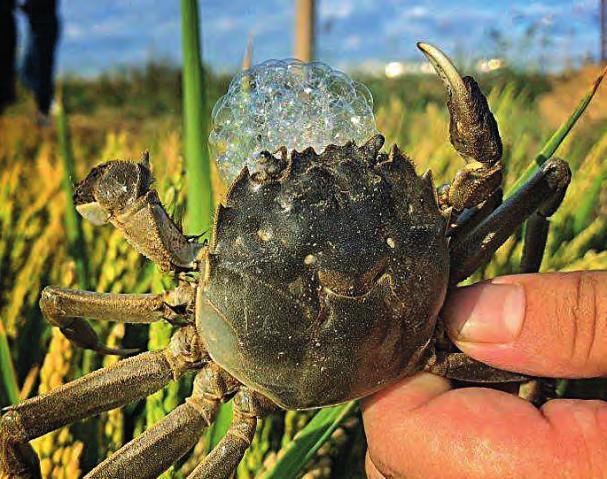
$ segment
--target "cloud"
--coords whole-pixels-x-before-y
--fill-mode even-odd
[[[413,7],[406,9],[403,13],[403,18],[411,18],[413,19],[426,18],[430,16],[430,11],[428,7],[421,5],[417,5]]]
[[[94,23],[90,28],[87,33],[87,35],[114,36],[122,35],[129,27],[128,23],[122,18],[109,18],[98,23]]]
[[[75,40],[81,38],[84,34],[85,33],[83,29],[77,25],[71,24],[69,24],[64,28],[63,33],[65,37],[71,40]]]
[[[328,1],[321,1],[320,6],[319,13],[321,17],[325,17],[337,19],[343,19],[349,17],[353,13],[354,9],[354,4],[353,0],[330,0]]]
[[[211,25],[213,30],[221,33],[230,32],[236,30],[238,27],[238,23],[233,17],[229,16],[225,16],[217,19],[213,21]]]
[[[515,0],[490,2],[481,0],[317,0],[319,19],[318,51],[321,60],[336,64],[344,62],[353,65],[372,60],[383,61],[398,58],[416,58],[415,40],[430,39],[450,49],[458,45],[462,52],[472,57],[490,52],[493,47],[487,40],[487,30],[495,28],[516,39],[522,36],[530,25],[537,25],[554,43],[547,49],[557,63],[565,54],[560,46],[565,40],[569,42],[571,55],[582,55],[590,49],[596,50],[598,31],[598,0]],[[158,54],[180,62],[180,23],[179,2],[161,2],[157,0],[108,0],[101,2],[67,0],[60,3],[63,20],[63,32],[59,55],[64,71],[96,65],[97,71]],[[294,15],[293,0],[234,0],[227,2],[216,0],[204,0],[200,2],[205,61],[224,71],[237,69],[250,31],[255,31],[255,61],[291,55]]]
[[[344,41],[344,48],[347,50],[355,50],[359,48],[362,42],[362,38],[358,35],[351,35],[347,37],[346,37]]]

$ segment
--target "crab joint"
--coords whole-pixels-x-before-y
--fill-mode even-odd
[[[172,371],[175,381],[179,378],[187,371],[198,367],[209,360],[208,356],[205,351],[200,342],[198,334],[193,326],[185,326],[178,330],[172,337],[169,346],[164,353]]]

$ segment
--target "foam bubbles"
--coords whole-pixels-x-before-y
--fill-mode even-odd
[[[305,63],[292,59],[282,61],[269,60],[240,73],[233,78],[227,94],[218,100],[213,109],[213,129],[210,134],[209,141],[212,153],[217,162],[220,173],[225,181],[231,182],[245,164],[253,171],[259,152],[266,150],[272,152],[283,146],[300,151],[311,145],[318,153],[330,144],[344,145],[350,139],[361,145],[377,132],[372,106],[373,102],[370,92],[364,85],[351,79],[345,74],[321,62]]]

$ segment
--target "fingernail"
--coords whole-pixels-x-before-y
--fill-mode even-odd
[[[512,283],[500,284],[498,279],[493,281],[459,289],[452,292],[443,310],[443,314],[448,328],[455,340],[463,342],[494,343],[510,343],[517,338],[522,328],[525,314],[525,290],[521,285]]]

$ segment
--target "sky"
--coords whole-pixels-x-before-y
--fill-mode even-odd
[[[419,60],[420,56],[415,47],[417,40],[431,41],[451,54],[469,60],[505,52],[516,61],[531,68],[559,69],[570,61],[576,62],[585,57],[597,57],[599,42],[599,0],[551,0],[541,1],[519,0],[506,1],[500,0],[318,0],[317,58],[341,69],[372,68],[389,61]],[[127,65],[143,64],[151,60],[180,62],[180,29],[179,2],[175,0],[60,0],[60,13],[64,24],[58,56],[58,73],[77,73],[88,76]],[[203,59],[219,72],[235,71],[240,66],[249,35],[253,36],[255,64],[271,58],[285,58],[292,55],[292,35],[294,19],[294,0],[200,0],[203,41]],[[535,31],[531,41],[525,41],[525,31]],[[505,39],[505,47],[497,47]]]

